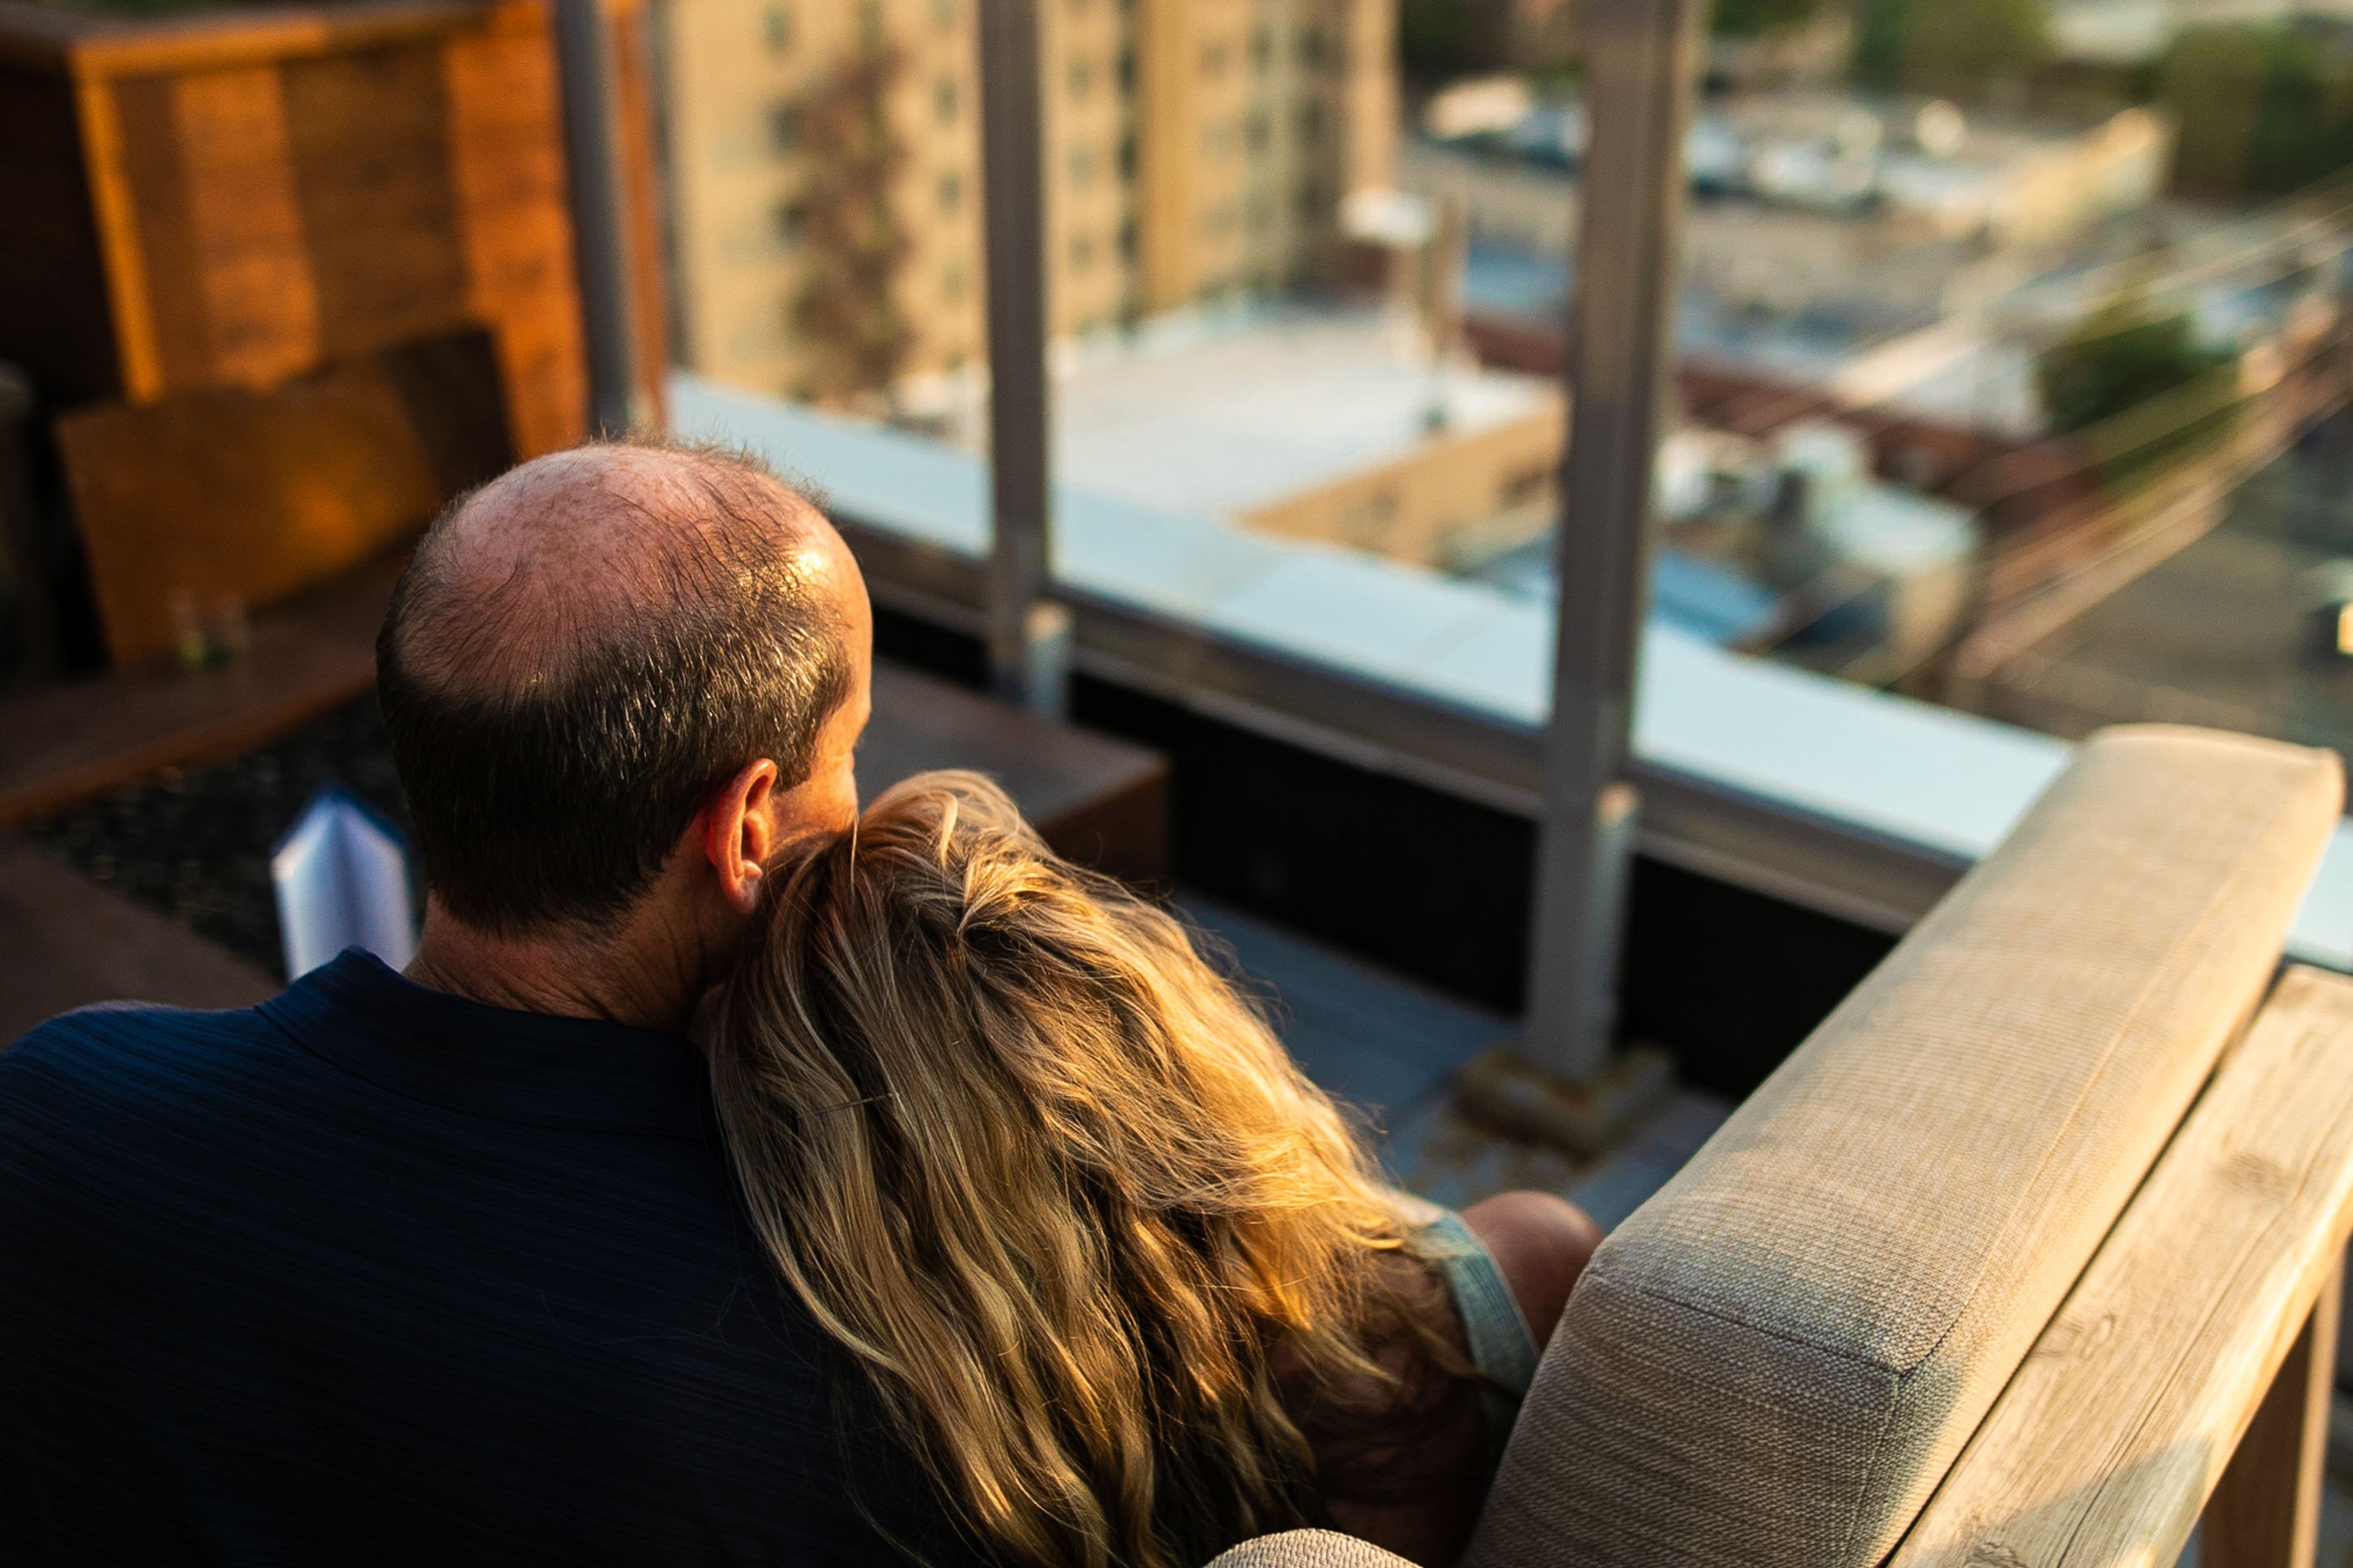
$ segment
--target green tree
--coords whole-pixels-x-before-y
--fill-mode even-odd
[[[799,135],[824,154],[812,159],[799,195],[777,215],[788,238],[806,251],[805,283],[789,305],[787,321],[810,344],[822,374],[801,395],[837,404],[887,394],[905,370],[914,338],[897,302],[897,289],[913,248],[887,195],[909,154],[889,121],[887,107],[904,72],[904,58],[894,50],[871,43],[817,82],[799,103]]]
[[[2026,75],[2044,62],[2051,50],[2047,0],[1861,0],[1856,21],[1853,70],[1859,82],[1886,91],[1915,91],[1964,98],[1978,96],[1994,81]]]
[[[1735,38],[1754,37],[1796,26],[1810,20],[1823,9],[1823,0],[1716,0],[1712,16],[1712,30],[1718,36]]]
[[[2295,190],[2353,164],[2353,56],[2292,25],[2207,26],[2186,30],[2170,47],[2159,67],[2157,97],[2179,125],[2174,177],[2185,188],[2222,193],[2272,194]]]
[[[2229,429],[2238,408],[2236,353],[2199,341],[2188,311],[2158,311],[2133,291],[2115,296],[2037,358],[2036,381],[2052,430],[2083,436],[2105,475],[2114,479],[2209,443]]]
[[[1509,62],[1504,7],[1482,0],[1401,0],[1397,17],[1397,51],[1400,69],[1409,79],[1426,84],[1435,84],[1466,76],[1504,68]]]

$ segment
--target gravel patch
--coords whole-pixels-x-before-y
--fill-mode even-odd
[[[194,931],[284,979],[283,955],[269,872],[270,852],[319,788],[337,783],[406,833],[408,826],[381,720],[372,697],[328,711],[239,758],[199,767],[165,769],[153,777],[58,809],[26,826],[26,835],[60,854],[90,877],[156,909]]]

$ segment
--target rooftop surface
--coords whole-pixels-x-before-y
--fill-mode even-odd
[[[1561,393],[1551,380],[1459,363],[1434,368],[1412,316],[1368,309],[1324,309],[1286,302],[1223,317],[1198,312],[1126,341],[1109,339],[1074,345],[1053,388],[1057,477],[1094,493],[1182,515],[1217,518],[1271,501],[1405,455],[1433,439],[1430,412],[1442,412],[1441,435],[1461,436],[1505,425],[1559,404]],[[960,444],[976,452],[986,445],[982,411],[967,406],[956,431]]]

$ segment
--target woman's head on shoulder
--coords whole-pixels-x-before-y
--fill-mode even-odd
[[[995,784],[974,773],[919,775],[872,800],[849,832],[782,874],[710,1032],[715,1098],[754,1223],[793,1292],[865,1369],[891,1417],[984,1537],[1018,1561],[1079,1563],[1203,1562],[1224,1543],[1311,1515],[1312,1455],[1283,1396],[1389,1378],[1373,1352],[1374,1324],[1402,1316],[1392,1271],[1377,1266],[1409,1228],[1346,1118],[1298,1072],[1252,1000],[1205,956],[1202,939],[1147,897],[1056,857]]]

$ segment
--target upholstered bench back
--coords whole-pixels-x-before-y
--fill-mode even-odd
[[[1516,1430],[1471,1559],[1474,1568],[1523,1564],[1865,1567],[1893,1546],[2043,1327],[2262,994],[2341,805],[2339,769],[2331,754],[2203,731],[2137,727],[2096,737],[2003,846],[1933,911],[1674,1180],[1609,1239],[1577,1288]]]

